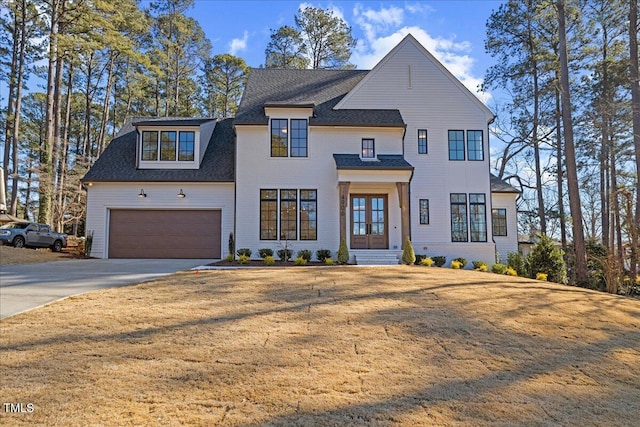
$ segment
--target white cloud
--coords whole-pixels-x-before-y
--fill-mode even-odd
[[[404,10],[395,6],[392,6],[388,8],[383,7],[378,10],[366,9],[360,4],[356,4],[352,11],[357,24],[362,28],[368,40],[369,39],[375,38],[380,31],[387,31],[391,28],[396,28],[404,23]]]
[[[249,37],[248,31],[244,30],[243,37],[242,39],[235,38],[230,42],[229,47],[229,54],[236,56],[238,53],[246,50],[247,46],[248,37]]]

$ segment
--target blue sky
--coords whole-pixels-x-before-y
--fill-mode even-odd
[[[475,0],[457,1],[343,1],[321,2],[279,1],[242,1],[195,0],[195,7],[187,13],[197,19],[213,46],[212,54],[231,53],[244,59],[249,66],[257,67],[264,63],[264,51],[269,41],[270,31],[284,25],[294,26],[294,16],[300,7],[307,5],[332,10],[346,21],[352,28],[353,35],[359,40],[351,59],[358,69],[370,69],[409,32],[415,37],[469,88],[474,92],[494,59],[484,53],[485,24],[492,11],[498,8],[502,1]]]

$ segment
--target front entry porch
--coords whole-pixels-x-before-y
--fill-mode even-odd
[[[356,195],[352,194],[350,197],[351,215],[350,238],[350,245],[351,249],[389,249],[388,211],[387,194],[360,194]]]

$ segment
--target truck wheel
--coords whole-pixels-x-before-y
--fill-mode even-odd
[[[25,241],[23,237],[21,236],[16,236],[13,241],[13,246],[17,248],[23,248],[25,245]]]
[[[51,248],[53,252],[60,252],[62,249],[62,243],[60,240],[56,240],[52,246]]]

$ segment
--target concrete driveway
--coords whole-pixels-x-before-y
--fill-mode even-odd
[[[4,318],[68,297],[104,288],[121,286],[150,280],[179,271],[207,264],[214,260],[175,259],[89,259],[81,260],[52,262],[32,264],[12,265],[0,267],[0,318]]]

